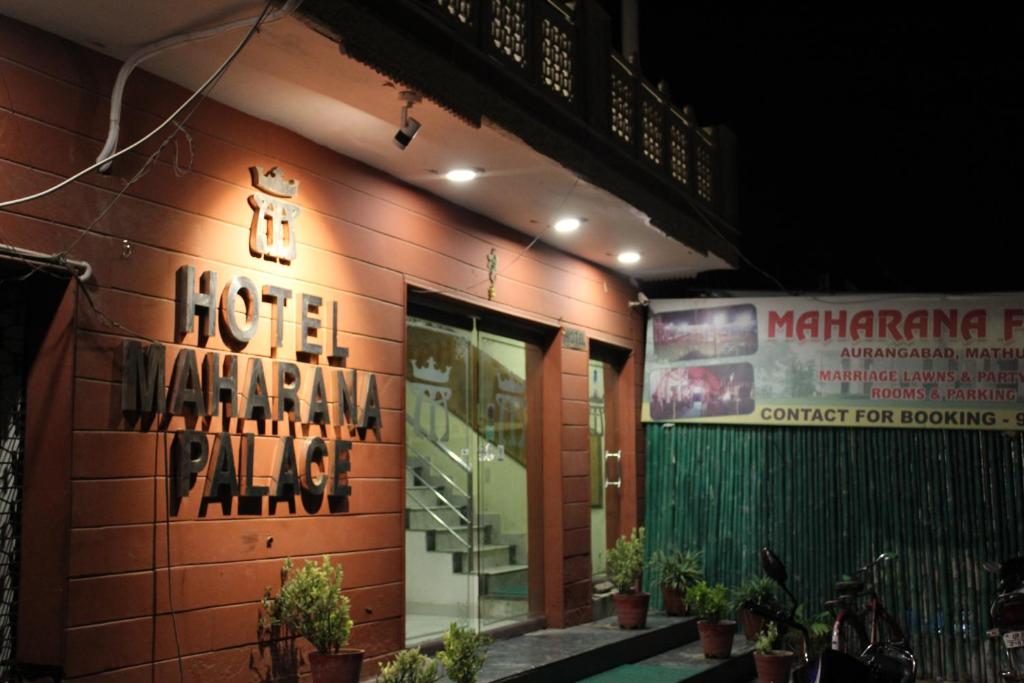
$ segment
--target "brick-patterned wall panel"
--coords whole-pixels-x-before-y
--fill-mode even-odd
[[[0,230],[7,242],[41,251],[56,252],[75,242],[71,255],[94,265],[88,298],[79,296],[73,390],[70,523],[64,668],[67,677],[98,681],[175,680],[179,653],[189,680],[252,681],[274,677],[295,657],[305,667],[302,641],[294,653],[260,646],[256,627],[264,586],[276,586],[282,558],[330,554],[343,562],[356,625],[352,644],[366,648],[370,663],[402,646],[405,309],[407,283],[424,284],[505,313],[557,326],[563,323],[628,349],[635,338],[628,302],[635,292],[624,279],[541,244],[517,259],[528,238],[280,128],[207,99],[187,125],[197,154],[186,175],[176,176],[169,151],[83,235],[144,160],[136,154],[116,162],[111,176],[91,174],[53,196],[0,213]],[[352,440],[349,507],[343,513],[303,504],[299,497],[250,505],[201,499],[204,474],[178,506],[167,500],[168,433],[192,425],[179,416],[145,430],[120,414],[121,346],[129,338],[166,344],[165,384],[170,382],[174,356],[182,349],[238,355],[242,378],[248,360],[261,358],[274,394],[270,320],[261,321],[254,340],[230,349],[220,334],[204,342],[193,332],[176,339],[174,327],[175,273],[181,265],[218,272],[220,287],[235,275],[336,301],[340,310],[339,342],[349,348],[347,367],[376,375],[384,425],[380,432]],[[0,16],[0,162],[5,198],[37,191],[93,162],[107,132],[108,98],[118,65],[114,60]],[[546,390],[561,406],[557,434],[545,434],[558,450],[545,460],[558,475],[551,499],[558,505],[558,580],[545,585],[566,624],[590,618],[586,352],[563,350]],[[280,166],[288,178],[300,179],[297,259],[291,266],[251,257],[248,248],[252,189],[248,168]],[[121,144],[149,130],[188,95],[181,88],[139,71],[127,89]],[[292,427],[269,420],[255,440],[254,483],[267,484],[280,435]],[[284,343],[275,358],[291,361],[296,358],[296,305],[284,308]],[[487,302],[487,255],[494,248],[502,265],[495,303]],[[235,453],[239,451],[239,420],[214,418],[201,429],[230,432]],[[298,424],[296,437],[317,433],[318,428]],[[314,364],[299,362],[308,383]],[[122,240],[132,243],[129,257],[122,253]]]
[[[562,349],[563,394],[562,429],[563,468],[563,525],[566,541],[564,552],[565,619],[567,625],[586,622],[592,619],[590,540],[590,472],[588,388],[588,354],[584,350]]]

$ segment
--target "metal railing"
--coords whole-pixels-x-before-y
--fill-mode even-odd
[[[419,436],[429,442],[466,472],[471,474],[471,466],[458,455],[453,452],[446,446],[435,438],[431,436],[420,427],[411,416],[407,414],[406,419],[407,425],[411,427]]]
[[[429,444],[442,456],[454,463],[466,475],[466,488],[461,487],[442,469],[436,465],[430,455],[422,453],[406,438],[406,447],[438,477],[466,499],[466,513],[460,510],[439,491],[428,482],[407,463],[407,470],[418,482],[427,487],[436,498],[453,511],[467,525],[467,538],[473,539],[474,529],[472,507],[473,475],[472,466],[438,440],[427,433],[407,413],[406,418],[407,427]],[[461,544],[468,549],[472,549],[472,543],[463,538],[415,495],[407,490],[406,495],[437,522]]]
[[[464,522],[468,525],[470,521],[468,517],[457,507],[452,503],[437,489],[432,486],[418,474],[411,465],[407,465],[407,470],[414,475],[421,486],[425,486],[442,504],[450,509]],[[420,502],[417,497],[413,495],[413,501]]]
[[[418,505],[420,509],[428,514],[460,543],[468,549],[472,547],[469,541],[464,539],[450,526],[428,506],[422,502],[419,498],[407,491],[406,494]]]

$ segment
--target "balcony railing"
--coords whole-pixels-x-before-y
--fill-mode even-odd
[[[691,109],[674,105],[667,94],[645,80],[637,67],[612,50],[608,30],[593,30],[593,25],[581,27],[577,11],[556,0],[413,0],[443,19],[459,38],[474,45],[519,78],[525,80],[571,114],[579,118],[682,191],[718,213],[722,213],[719,175],[721,164],[717,129],[697,126]]]

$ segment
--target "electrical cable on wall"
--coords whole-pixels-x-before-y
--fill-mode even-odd
[[[281,9],[268,14],[272,0],[268,1],[260,15],[230,22],[210,28],[170,37],[150,44],[138,50],[125,60],[120,69],[112,91],[108,135],[96,162],[102,164],[98,170],[104,173],[108,172],[113,158],[111,154],[116,148],[119,136],[123,95],[127,80],[137,66],[150,58],[167,50],[187,43],[201,41],[232,30],[249,26],[250,32],[221,69],[226,67],[251,36],[260,26],[280,19],[293,13],[302,0],[288,0]],[[203,90],[206,84],[198,90]]]
[[[262,13],[253,20],[245,20],[245,23],[254,22],[245,36],[211,76],[176,109],[156,127],[137,141],[119,151],[110,153],[96,162],[53,186],[34,194],[0,202],[0,209],[39,199],[59,190],[92,171],[108,166],[110,162],[140,147],[171,123],[191,104],[205,92],[224,72],[251,39],[263,22],[272,4],[272,0],[268,0]],[[290,13],[298,4],[298,0],[291,0],[280,12],[283,17],[286,10]],[[203,33],[214,31],[210,36],[228,29],[221,26],[219,30],[211,29]],[[239,22],[232,22],[227,28],[238,28]],[[174,45],[166,45],[161,49],[165,49]],[[120,113],[116,115],[119,122]],[[152,56],[155,52],[146,56]]]

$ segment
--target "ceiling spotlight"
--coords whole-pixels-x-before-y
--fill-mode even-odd
[[[572,217],[566,217],[557,221],[553,226],[556,232],[563,233],[570,233],[580,228],[581,222],[578,218]]]
[[[446,177],[450,182],[463,183],[471,181],[477,177],[478,173],[477,170],[465,168],[459,168],[450,170],[446,173]]]
[[[628,250],[620,253],[617,258],[619,262],[625,265],[630,265],[638,263],[641,258],[640,254],[636,251]]]
[[[421,101],[421,96],[416,91],[403,91],[399,94],[399,98],[404,104],[401,110],[401,121],[399,130],[394,137],[394,141],[397,147],[401,150],[405,150],[419,131],[421,124],[409,114],[413,105]]]

